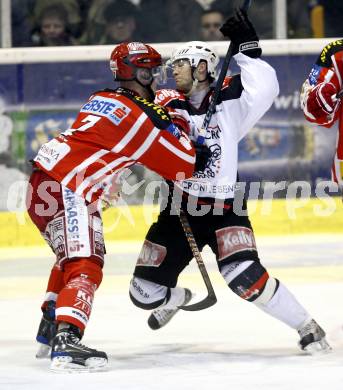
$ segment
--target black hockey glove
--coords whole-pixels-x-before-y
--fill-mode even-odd
[[[233,16],[230,17],[223,25],[220,30],[224,36],[230,39],[233,45],[233,55],[238,54],[236,53],[241,52],[246,55],[253,58],[257,58],[261,56],[262,51],[259,45],[259,39],[256,32],[245,11],[241,9],[236,9]]]
[[[211,156],[211,152],[209,148],[205,145],[194,142],[193,145],[196,153],[195,170],[196,171],[204,171],[208,162],[208,161]]]

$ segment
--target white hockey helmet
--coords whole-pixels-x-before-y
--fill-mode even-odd
[[[190,41],[180,46],[173,52],[169,62],[171,64],[175,61],[182,59],[188,59],[192,67],[196,68],[201,60],[206,61],[209,75],[214,79],[216,78],[217,74],[216,68],[217,68],[219,61],[219,57],[217,53],[206,42],[200,41]]]

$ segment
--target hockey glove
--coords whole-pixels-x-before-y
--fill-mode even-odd
[[[311,90],[308,95],[307,102],[307,110],[316,120],[325,119],[329,116],[334,112],[339,101],[336,96],[337,94],[337,90],[334,84],[330,83],[320,83]]]
[[[204,171],[207,165],[208,161],[212,154],[210,150],[206,145],[197,143],[195,142],[193,145],[196,153],[195,170],[196,171]]]
[[[190,134],[190,127],[188,122],[185,117],[176,111],[172,110],[173,109],[168,109],[168,113],[172,121],[172,124],[166,129],[170,132],[177,138],[179,139],[181,136],[182,132],[188,135]]]
[[[256,32],[245,11],[241,9],[236,9],[233,16],[230,17],[223,25],[220,30],[224,36],[230,39],[233,45],[233,56],[239,52],[253,58],[257,58],[261,56],[262,51],[259,45],[259,39]]]

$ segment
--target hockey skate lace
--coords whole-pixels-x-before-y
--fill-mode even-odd
[[[70,344],[72,346],[74,345],[78,347],[79,348],[90,350],[91,349],[81,343],[81,339],[76,335],[72,333],[66,332],[62,332],[65,333],[65,342],[66,344]]]
[[[164,323],[164,322],[169,320],[169,318],[174,314],[172,313],[176,312],[176,309],[172,310],[173,309],[167,310],[169,309],[159,309],[161,310],[157,310],[153,313],[155,317],[158,321],[160,323]]]
[[[92,349],[88,347],[81,343],[81,339],[78,336],[74,335],[70,335],[69,339],[72,343],[78,347],[89,351],[89,350],[93,350]]]

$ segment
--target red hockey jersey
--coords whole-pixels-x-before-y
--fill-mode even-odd
[[[173,134],[173,125],[169,116],[163,108],[122,88],[116,90],[106,90],[94,93],[80,111],[71,128],[65,131],[49,142],[42,145],[34,159],[35,164],[53,178],[90,202],[96,201],[112,182],[119,171],[137,162],[144,165],[167,179],[175,179],[179,171],[187,177],[192,176],[195,160],[194,150],[187,136],[183,132],[179,140]]]
[[[315,118],[309,111],[307,107],[307,101],[314,87],[322,83],[333,83],[338,92],[343,89],[343,40],[340,39],[331,43],[324,47],[312,69],[308,77],[303,84],[301,95],[301,106],[304,112],[306,119],[311,122],[329,128],[336,124],[338,129],[337,136],[336,151],[331,171],[333,180],[343,188],[343,113],[342,102],[339,101],[333,113],[324,118]]]

